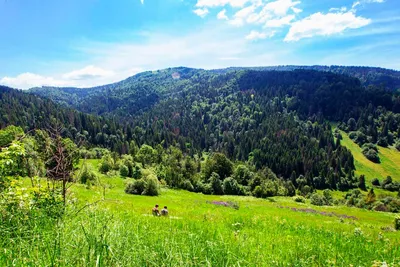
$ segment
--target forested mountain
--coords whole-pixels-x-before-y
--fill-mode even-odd
[[[236,69],[215,71],[209,71],[185,68],[175,68],[152,72],[142,73],[115,84],[88,89],[64,88],[45,88],[35,89],[30,92],[46,96],[84,112],[100,115],[112,116],[113,120],[83,114],[68,108],[61,108],[52,102],[23,92],[5,89],[2,98],[2,125],[15,124],[27,127],[41,127],[53,116],[65,125],[66,131],[75,141],[77,133],[87,135],[88,143],[107,147],[120,153],[126,153],[146,144],[160,150],[175,147],[190,157],[203,152],[221,152],[232,160],[246,162],[260,171],[267,167],[284,180],[289,180],[297,187],[308,185],[315,188],[347,189],[356,186],[353,157],[349,151],[340,145],[340,136],[334,139],[329,121],[336,121],[343,130],[351,132],[353,137],[360,139],[360,146],[367,144],[368,154],[375,144],[394,145],[400,141],[400,98],[397,92],[378,85],[366,85],[357,78],[328,71],[318,71],[301,69],[288,71]],[[40,124],[36,123],[39,117]]]
[[[219,73],[224,73],[235,70],[247,70],[270,71],[283,71],[306,70],[312,70],[328,72],[339,74],[347,75],[359,79],[363,86],[376,85],[384,88],[388,90],[393,91],[400,90],[400,71],[374,67],[350,66],[322,66],[318,65],[312,66],[301,66],[290,65],[286,66],[257,67],[250,67],[245,68],[239,67],[234,67],[225,69],[217,70],[213,71]]]
[[[205,71],[201,70],[186,68],[174,68],[157,71],[149,71],[138,74],[120,82],[108,85],[84,89],[74,88],[65,88],[49,87],[33,88],[28,91],[41,96],[47,97],[57,102],[74,108],[83,112],[99,115],[118,115],[124,117],[132,116],[152,106],[162,98],[170,96],[185,89],[195,86],[200,83],[204,82],[204,77]],[[212,75],[212,73],[207,73],[207,76]]]
[[[241,70],[274,71],[314,70],[346,75],[359,79],[363,86],[375,85],[386,89],[390,91],[395,91],[400,89],[400,72],[388,69],[369,67],[320,66],[275,66],[271,67],[237,68],[231,68],[208,71],[181,67],[162,70],[151,72],[146,72],[138,74],[120,82],[108,85],[89,88],[73,88],[43,87],[33,88],[28,91],[38,95],[50,98],[56,102],[77,109],[81,111],[99,115],[112,114],[117,114],[125,116],[129,113],[134,116],[137,112],[150,107],[160,99],[172,93],[175,93],[189,86],[196,86],[204,80],[217,74],[221,74],[234,73]]]
[[[121,147],[125,137],[123,133],[122,128],[119,124],[111,120],[98,116],[90,115],[82,113],[70,108],[64,108],[59,105],[54,103],[50,100],[26,93],[22,91],[0,86],[0,129],[10,125],[14,125],[21,126],[26,132],[35,129],[48,129],[57,125],[63,126],[63,136],[68,137],[78,143],[82,142],[87,145],[98,145],[113,148]],[[107,140],[101,139],[97,136],[100,132],[108,135]]]

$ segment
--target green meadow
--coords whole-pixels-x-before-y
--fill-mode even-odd
[[[252,197],[214,196],[162,188],[160,196],[156,197],[129,195],[124,192],[125,184],[129,179],[99,174],[100,185],[89,187],[75,183],[70,189],[69,202],[65,217],[54,226],[49,226],[38,219],[37,229],[32,229],[24,235],[1,237],[0,266],[400,266],[400,233],[393,230],[394,214],[376,212],[342,206],[338,207],[320,207],[294,202],[292,198],[278,197],[266,199],[257,199]],[[156,204],[169,206],[170,217],[155,217],[151,215],[151,208]],[[236,208],[212,204],[213,201],[235,203]],[[90,166],[97,170],[98,160],[88,160]]]
[[[343,138],[341,144],[345,146],[350,149],[353,155],[356,169],[356,174],[359,175],[363,174],[366,175],[366,179],[370,181],[374,178],[381,180],[388,176],[392,177],[394,181],[400,181],[400,153],[394,148],[389,148],[379,147],[379,156],[382,163],[374,163],[367,159],[362,153],[362,149],[355,143],[351,140],[345,132],[341,131],[341,134]]]

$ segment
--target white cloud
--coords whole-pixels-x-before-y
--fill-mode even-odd
[[[352,6],[352,10],[356,10],[354,9],[358,6],[361,6],[366,4],[377,3],[383,3],[387,0],[357,0],[359,1],[355,1]]]
[[[27,89],[33,87],[50,85],[55,86],[65,86],[68,84],[64,81],[55,79],[51,77],[47,77],[27,72],[28,73],[23,73],[15,77],[5,77],[0,80],[0,84],[6,85],[14,88],[23,89]]]
[[[268,33],[255,31],[256,30],[252,30],[245,38],[247,40],[252,41],[262,39],[267,39],[265,38],[270,37],[274,36],[275,32],[273,31]]]
[[[265,27],[269,27],[278,28],[286,25],[290,25],[292,20],[296,19],[294,15],[288,15],[279,19],[273,19],[266,22]]]
[[[143,3],[144,5],[144,0],[140,0],[142,5]]]
[[[200,8],[193,10],[194,13],[200,17],[203,18],[209,13],[209,10],[206,8]]]
[[[233,7],[242,7],[247,3],[251,1],[252,0],[198,0],[196,6],[197,7],[215,7],[229,5]]]
[[[63,87],[67,86],[80,87],[88,87],[107,84],[113,82],[115,82],[143,71],[141,68],[129,68],[131,69],[120,71],[123,76],[112,71],[108,71],[91,65],[84,68],[72,71],[64,74],[52,76],[47,76],[31,73],[23,73],[14,77],[4,77],[0,80],[0,84],[6,85],[14,88],[23,89],[28,89],[33,87],[48,86],[54,86]]]
[[[284,40],[287,41],[297,41],[301,39],[316,36],[327,36],[335,34],[341,33],[347,29],[354,29],[362,27],[367,25],[371,23],[371,20],[360,16],[356,16],[353,12],[350,11],[345,13],[330,13],[324,14],[319,12],[311,15],[301,20],[292,23],[291,27],[289,31]]]
[[[221,20],[229,20],[229,19],[226,14],[226,9],[224,9],[217,14],[217,18]]]
[[[244,12],[237,17],[245,21],[250,24],[265,24],[267,21],[280,19],[288,15],[290,11],[297,14],[303,11],[295,7],[301,3],[300,1],[286,0],[276,0],[276,1],[265,3],[267,4],[255,5],[255,4],[238,12]]]
[[[91,65],[79,70],[75,70],[71,72],[67,73],[63,75],[63,78],[69,80],[87,80],[91,79],[104,77],[111,76],[114,74],[112,71],[108,71],[101,68],[96,67],[92,65]]]
[[[293,7],[291,7],[292,11],[297,14],[302,12],[303,10],[299,8]]]

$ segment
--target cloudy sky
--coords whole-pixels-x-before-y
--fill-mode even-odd
[[[23,89],[43,85],[88,87],[118,81],[142,71],[181,66],[211,69],[233,66],[306,65],[363,65],[376,66],[400,70],[400,0],[164,0],[2,0],[0,4],[0,84]]]

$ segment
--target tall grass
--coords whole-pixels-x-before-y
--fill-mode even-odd
[[[344,207],[317,207],[295,202],[289,198],[279,197],[267,200],[244,197],[222,196],[209,196],[164,188],[160,197],[152,197],[128,195],[124,193],[124,182],[121,178],[101,176],[102,183],[110,185],[106,190],[106,196],[103,201],[103,190],[101,186],[88,189],[83,185],[75,185],[68,199],[77,201],[68,207],[64,218],[54,223],[46,223],[44,217],[37,218],[36,227],[30,228],[29,233],[10,236],[0,236],[0,266],[351,266],[371,266],[385,262],[390,266],[400,266],[400,233],[393,231],[394,215]],[[310,207],[319,211],[333,212],[357,217],[357,219],[342,219],[334,216],[330,217],[317,213],[297,212],[289,208],[281,207]],[[155,204],[166,205],[170,208],[170,218],[150,216],[152,206]],[[212,201],[233,201],[239,204],[239,210],[228,207],[213,205]],[[97,201],[101,201],[78,212],[81,206]]]

